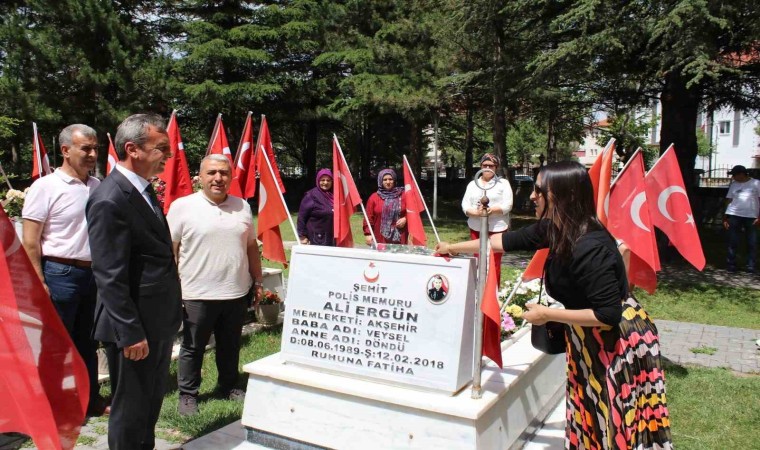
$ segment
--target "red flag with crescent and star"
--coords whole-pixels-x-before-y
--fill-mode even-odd
[[[32,178],[33,180],[52,173],[49,163],[48,155],[41,138],[40,137],[37,128],[36,123],[33,123],[33,163]]]
[[[679,165],[672,143],[645,176],[646,190],[650,212],[653,224],[664,232],[671,242],[686,260],[699,270],[703,270],[705,263],[705,259],[689,200],[683,181]]]
[[[268,159],[271,164],[280,192],[284,194],[286,192],[276,160],[275,155],[267,120],[265,115],[262,115],[257,145],[257,152],[263,147],[267,153]],[[256,165],[256,171],[262,171],[265,169]]]
[[[10,221],[2,208],[0,208],[0,330],[0,396],[2,403],[0,410],[0,433],[19,432],[29,435],[38,449],[74,449],[84,418],[89,396],[89,380],[86,367],[23,248]]]
[[[255,196],[256,182],[255,158],[253,157],[254,149],[251,112],[248,112],[245,124],[235,157],[235,163],[233,169],[233,183],[231,183],[230,194],[236,196],[247,199]]]
[[[355,209],[362,201],[354,182],[349,169],[346,164],[337,137],[334,136],[333,143],[333,173],[334,177],[333,192],[334,237],[336,241],[336,246],[343,247],[353,247],[353,240],[350,222],[350,218],[354,213]]]
[[[288,214],[265,150],[262,148],[256,153],[257,165],[260,169],[259,198],[257,233],[258,239],[263,243],[262,255],[269,260],[277,261],[287,266],[287,262],[279,226],[283,222],[288,219]]]
[[[625,242],[631,252],[628,276],[629,282],[644,289],[651,294],[655,291],[657,283],[656,270],[660,269],[655,237],[647,203],[646,186],[644,179],[645,171],[642,153],[638,150],[621,172],[610,193],[610,197],[607,228],[616,238]]]
[[[169,144],[172,155],[166,162],[164,169],[158,176],[165,184],[163,208],[165,214],[168,214],[169,209],[173,201],[179,198],[189,195],[193,193],[192,182],[190,175],[188,163],[183,144],[176,116],[176,111],[173,111],[167,126],[167,132],[169,139]]]
[[[107,163],[106,170],[106,174],[110,174],[112,172],[116,165],[120,160],[114,146],[110,133],[107,133],[108,141],[109,141]]]
[[[405,190],[404,194],[405,198],[407,227],[412,245],[426,246],[426,235],[422,223],[421,214],[425,209],[421,193],[418,188],[416,181],[405,156],[404,157],[404,175]]]
[[[611,177],[612,161],[615,150],[615,140],[613,137],[605,147],[601,155],[597,158],[588,172],[592,183],[596,207],[597,217],[603,225],[607,226],[607,214],[611,181]]]

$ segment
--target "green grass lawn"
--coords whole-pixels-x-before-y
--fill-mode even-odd
[[[636,289],[636,297],[642,305],[655,319],[660,319],[755,329],[760,329],[760,290],[703,283],[692,284],[662,280],[654,294],[650,295],[640,289]]]
[[[672,432],[675,447],[681,449],[707,450],[742,449],[757,449],[760,442],[760,375],[738,376],[728,370],[719,368],[706,368],[665,364],[667,397],[672,423]]]
[[[211,350],[205,354],[202,372],[203,378],[199,395],[199,414],[191,417],[183,417],[178,414],[177,367],[177,361],[172,362],[170,370],[170,386],[164,400],[158,424],[159,428],[166,430],[176,430],[172,440],[172,433],[159,436],[165,439],[180,442],[185,441],[192,437],[199,437],[222,427],[240,418],[242,414],[242,403],[212,397],[213,390],[217,379],[217,372],[215,362],[215,351]],[[279,351],[281,336],[281,331],[265,331],[260,333],[244,336],[240,356],[241,366]],[[244,390],[248,377],[242,374],[242,368],[238,386]]]

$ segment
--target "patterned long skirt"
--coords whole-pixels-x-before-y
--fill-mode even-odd
[[[570,449],[672,449],[669,415],[666,402],[664,374],[661,365],[658,332],[653,322],[635,299],[629,298],[623,304],[623,317],[618,327],[592,327],[566,326],[568,384],[566,398],[567,418],[565,448]]]

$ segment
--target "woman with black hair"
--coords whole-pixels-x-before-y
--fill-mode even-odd
[[[591,181],[585,168],[578,163],[566,161],[545,166],[538,176],[531,199],[536,205],[537,223],[521,229],[494,235],[489,239],[495,252],[549,248],[549,256],[544,269],[547,293],[564,305],[566,309],[556,309],[530,303],[523,316],[529,323],[541,325],[549,321],[564,323],[568,380],[566,395],[567,418],[565,448],[601,449],[622,448],[635,449],[672,449],[669,415],[666,403],[664,374],[661,366],[658,332],[650,318],[629,292],[625,267],[614,239],[596,217]],[[479,248],[478,240],[454,244],[442,242],[435,248],[441,254],[475,253]]]

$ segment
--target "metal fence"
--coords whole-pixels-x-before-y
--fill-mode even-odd
[[[731,165],[720,165],[708,170],[703,170],[699,177],[699,187],[727,187],[731,181],[731,177],[727,172],[731,169]]]

